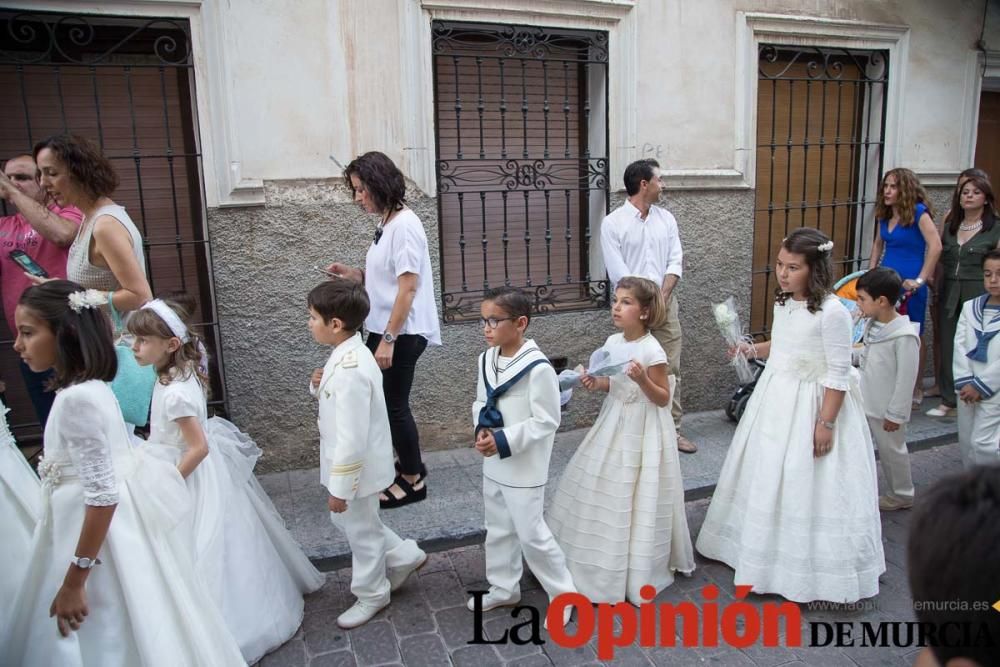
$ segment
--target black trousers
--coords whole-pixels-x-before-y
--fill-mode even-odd
[[[393,446],[398,457],[401,472],[410,475],[420,474],[422,470],[422,460],[419,445],[419,434],[409,404],[409,400],[417,361],[426,348],[427,340],[421,335],[402,334],[395,340],[391,367],[383,371],[383,386]],[[365,344],[374,354],[383,337],[379,334],[369,333]]]

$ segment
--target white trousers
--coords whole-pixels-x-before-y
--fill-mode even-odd
[[[912,501],[914,497],[914,489],[910,461],[906,443],[906,424],[902,424],[896,432],[888,432],[883,429],[884,419],[868,416],[868,421],[879,455],[880,464],[886,481],[888,495],[898,500]]]
[[[958,400],[958,432],[960,452],[964,467],[969,468],[976,465],[1000,463],[1000,402],[986,401],[970,404]]]
[[[551,599],[560,594],[576,591],[562,551],[544,520],[544,486],[525,488],[502,485],[484,477],[483,489],[484,495],[486,536],[485,545],[486,577],[490,585],[508,597],[520,592],[519,583],[522,573],[522,554],[532,572]]]
[[[379,516],[379,495],[375,493],[364,497],[348,500],[348,509],[342,513],[330,513],[331,522],[346,535],[352,554],[352,570],[351,591],[360,601],[377,606],[387,603],[390,595],[390,585],[386,575],[387,569],[414,565],[422,559],[423,553],[414,540],[404,540],[383,524]]]

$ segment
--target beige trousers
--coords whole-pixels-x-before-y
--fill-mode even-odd
[[[651,332],[663,348],[668,360],[668,373],[675,376],[676,383],[671,399],[671,412],[676,428],[679,432],[683,412],[680,401],[682,335],[676,294],[672,293],[670,299],[667,303],[667,318],[663,327],[655,329]]]
[[[906,443],[906,424],[901,425],[897,431],[888,432],[883,429],[884,419],[867,416],[873,438],[877,447],[881,466],[886,482],[887,495],[899,500],[912,502],[914,498],[914,490],[909,455]]]

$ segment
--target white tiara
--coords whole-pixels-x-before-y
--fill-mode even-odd
[[[174,335],[184,343],[190,342],[191,338],[186,326],[181,319],[170,306],[160,299],[153,299],[142,306],[141,309],[147,309],[152,311],[160,317],[168,327]]]
[[[68,299],[69,306],[74,312],[79,313],[84,309],[90,309],[99,307],[107,304],[108,300],[107,292],[91,289],[86,290],[80,290],[69,294]]]

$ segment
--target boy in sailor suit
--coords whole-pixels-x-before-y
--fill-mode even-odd
[[[369,310],[369,301],[363,285],[345,279],[334,279],[321,284],[308,293],[309,327],[316,342],[335,347],[325,367],[314,372],[309,392],[318,399],[321,465],[321,481],[329,492],[328,503],[331,520],[347,537],[352,553],[351,591],[357,598],[356,603],[336,619],[339,627],[347,629],[362,625],[390,603],[390,590],[398,589],[409,576],[426,562],[427,556],[413,540],[403,540],[380,521],[378,493],[395,479],[390,431],[382,386],[382,374],[359,332]]]
[[[859,355],[860,384],[865,412],[879,454],[879,458],[886,481],[886,493],[878,497],[881,511],[894,511],[912,507],[914,498],[911,466],[906,441],[907,424],[910,420],[912,405],[912,389],[916,381],[919,362],[919,327],[906,316],[896,312],[895,305],[902,293],[902,280],[896,271],[887,267],[878,267],[863,274],[857,281],[857,302],[861,311],[869,319],[864,328],[863,347]]]
[[[476,402],[472,405],[476,449],[483,455],[486,575],[491,588],[481,601],[482,611],[520,602],[519,582],[522,572],[522,553],[530,569],[551,599],[561,594],[576,591],[561,549],[543,518],[544,492],[555,434],[560,422],[560,395],[556,373],[534,341],[523,338],[530,319],[530,300],[519,290],[505,287],[488,291],[481,306],[482,324],[489,349],[480,355]],[[468,609],[474,610],[477,602],[475,598],[468,601]],[[571,607],[567,607],[562,623],[567,622]]]
[[[983,260],[984,285],[988,294],[967,301],[963,306],[956,331],[953,364],[955,387],[958,393],[958,430],[960,453],[965,467],[970,468],[975,465],[1000,463],[1000,380],[1000,304],[1000,250],[994,249],[985,254]]]

